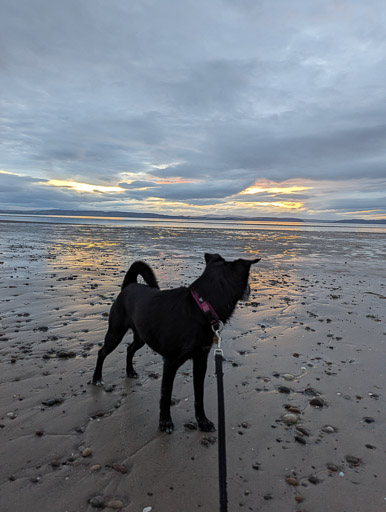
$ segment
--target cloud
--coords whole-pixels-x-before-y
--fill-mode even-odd
[[[279,200],[271,194],[248,199],[237,194],[261,179],[282,184],[290,180],[313,181],[313,191],[293,195],[285,200],[303,202],[306,214],[334,214],[340,198],[325,193],[325,182],[332,182],[348,211],[360,204],[362,187],[347,196],[347,190],[357,185],[359,180],[384,187],[386,119],[386,44],[384,40],[386,7],[381,0],[374,0],[371,4],[329,0],[312,2],[279,0],[274,5],[268,2],[215,0],[209,3],[202,1],[128,2],[112,0],[108,5],[100,0],[69,1],[61,5],[45,0],[5,0],[0,21],[0,168],[25,176],[13,186],[20,187],[20,195],[2,195],[2,204],[11,207],[25,200],[30,206],[83,205],[150,208],[149,197],[163,199],[162,208],[177,201],[182,212],[196,205],[218,205],[218,209],[235,207],[230,198],[249,205],[251,215],[258,214],[263,203]],[[78,193],[74,190],[42,187],[33,182],[31,195],[24,194],[27,179],[73,181],[101,187],[123,187],[126,192],[115,195]],[[10,181],[0,173],[0,187],[7,187]],[[376,204],[377,200],[369,196],[365,201]]]

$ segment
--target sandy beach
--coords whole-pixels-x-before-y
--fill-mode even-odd
[[[98,350],[105,334],[110,306],[131,262],[140,259],[152,265],[162,289],[188,284],[200,275],[204,267],[204,252],[217,252],[227,259],[261,256],[261,262],[252,268],[250,300],[240,304],[223,332],[229,511],[378,512],[386,509],[385,454],[386,450],[385,361],[386,250],[384,234],[341,231],[264,230],[190,227],[140,226],[125,227],[15,222],[0,222],[0,512],[80,512],[101,509],[131,512],[218,511],[217,432],[209,437],[195,427],[191,362],[182,367],[175,380],[172,414],[176,429],[171,436],[158,432],[158,409],[162,358],[144,347],[134,359],[139,380],[125,378],[125,350],[131,335],[106,360],[104,368],[105,389],[90,385]],[[217,424],[216,385],[213,356],[210,356],[205,392],[207,416]]]

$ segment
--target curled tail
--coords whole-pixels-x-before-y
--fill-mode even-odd
[[[137,283],[137,279],[138,275],[142,276],[148,286],[159,289],[159,285],[151,267],[145,263],[141,261],[137,261],[132,264],[126,274],[122,284],[121,289],[122,290],[128,285],[132,283]]]

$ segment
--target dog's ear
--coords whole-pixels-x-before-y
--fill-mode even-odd
[[[242,259],[241,260],[243,263],[244,264],[250,267],[252,265],[260,261],[261,258],[256,258],[252,260],[248,260]]]
[[[210,263],[208,262],[223,261],[223,259],[219,254],[215,254],[205,253],[205,260],[208,265]]]

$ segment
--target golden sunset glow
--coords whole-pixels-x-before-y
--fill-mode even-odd
[[[68,180],[51,180],[42,183],[43,185],[64,188],[68,188],[75,191],[79,192],[96,193],[94,192],[105,193],[117,193],[126,191],[121,187],[112,187],[96,185],[84,183]]]
[[[303,209],[304,203],[296,201],[273,201],[271,202],[263,201],[261,202],[238,202],[234,203],[234,206],[240,206],[252,208],[256,209],[257,208],[269,208],[292,209]]]
[[[261,184],[254,183],[256,184],[250,187],[249,187],[242,191],[241,191],[239,195],[250,195],[262,193],[277,194],[290,194],[305,191],[310,189],[311,187],[304,186],[300,185],[284,185],[268,186]]]

